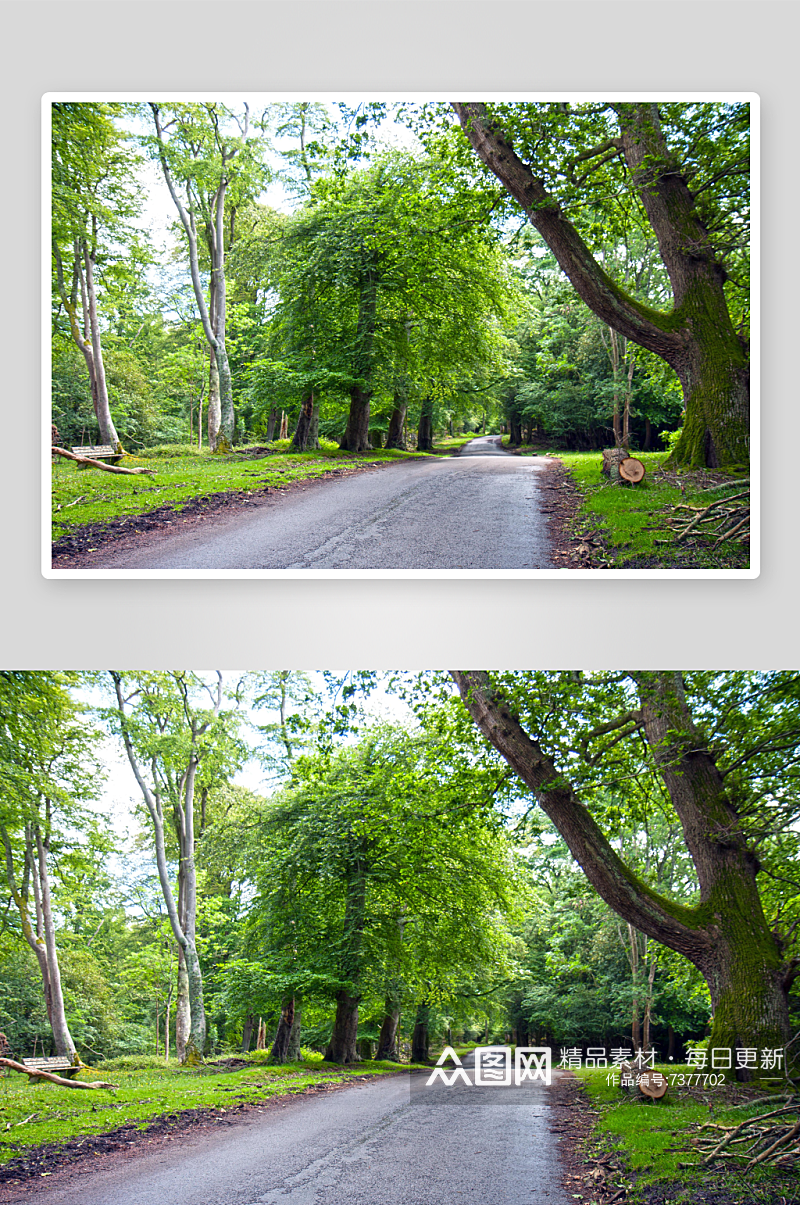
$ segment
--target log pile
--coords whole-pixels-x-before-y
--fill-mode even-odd
[[[781,1107],[774,1108],[747,1119],[738,1125],[707,1123],[701,1126],[694,1142],[695,1148],[703,1155],[699,1165],[704,1168],[717,1161],[742,1160],[747,1168],[768,1164],[781,1167],[794,1166],[800,1159],[800,1098],[794,1096]],[[773,1097],[750,1103],[777,1103],[778,1098]],[[683,1169],[694,1165],[677,1164]]]

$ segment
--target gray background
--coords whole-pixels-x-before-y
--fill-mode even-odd
[[[159,2],[51,3],[0,3],[4,48],[2,78],[2,329],[3,365],[2,548],[5,582],[0,664],[9,667],[79,666],[119,662],[132,667],[214,662],[224,666],[441,665],[455,659],[510,666],[797,666],[797,485],[793,476],[797,429],[798,308],[796,301],[798,186],[796,34],[798,5],[793,2],[726,3],[697,0],[550,3],[364,2],[224,3]],[[762,359],[763,533],[761,577],[757,580],[387,581],[51,581],[40,576],[39,193],[40,97],[45,91],[166,90],[421,91],[659,90],[754,91],[762,97],[763,196]]]

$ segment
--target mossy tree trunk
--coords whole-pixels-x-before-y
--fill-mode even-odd
[[[758,863],[748,844],[719,768],[701,730],[693,722],[679,672],[635,673],[641,707],[620,720],[642,735],[680,821],[700,887],[700,903],[684,906],[657,893],[633,873],[608,841],[565,775],[521,724],[508,701],[494,689],[484,671],[451,671],[466,707],[481,730],[533,792],[597,892],[616,913],[646,935],[687,957],[703,974],[708,984],[714,1015],[711,1044],[716,1047],[774,1049],[785,1045],[790,1034],[787,995],[795,970],[784,962],[779,941],[766,920],[756,882]]]
[[[522,208],[550,248],[581,299],[607,326],[665,360],[678,375],[684,394],[685,418],[683,434],[674,456],[682,464],[724,466],[749,463],[749,377],[746,345],[735,332],[723,291],[725,271],[715,258],[709,235],[680,167],[666,145],[656,105],[643,102],[614,104],[621,134],[590,154],[615,152],[624,160],[631,183],[645,210],[670,280],[674,304],[671,312],[661,312],[641,303],[611,280],[533,168],[518,157],[503,130],[493,123],[481,102],[454,102],[453,106],[469,143]]]

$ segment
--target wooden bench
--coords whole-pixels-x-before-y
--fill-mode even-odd
[[[75,455],[87,457],[97,460],[106,460],[113,464],[117,464],[123,455],[117,452],[113,446],[109,445],[100,445],[97,446],[72,447],[72,451]],[[78,464],[78,469],[84,469],[88,466]]]
[[[79,1072],[82,1067],[74,1065],[67,1056],[55,1056],[53,1057],[23,1058],[21,1061],[24,1066],[32,1070],[40,1070],[62,1075],[66,1078],[70,1078]]]

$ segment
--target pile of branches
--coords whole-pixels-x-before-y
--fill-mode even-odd
[[[764,1163],[786,1168],[800,1160],[800,1096],[790,1096],[761,1098],[749,1104],[776,1104],[778,1100],[787,1101],[784,1105],[751,1117],[736,1126],[707,1123],[699,1127],[698,1135],[695,1140],[695,1147],[703,1156],[699,1165],[704,1168],[719,1160],[745,1160],[747,1169]],[[693,1166],[689,1164],[678,1164],[683,1168]]]
[[[714,548],[729,540],[749,541],[750,509],[749,482],[735,482],[736,486],[743,485],[748,487],[734,494],[721,497],[705,505],[677,504],[671,507],[673,514],[669,521],[675,533],[676,540],[680,542],[692,535],[696,536],[715,537]],[[727,483],[721,488],[726,489],[735,483]]]

